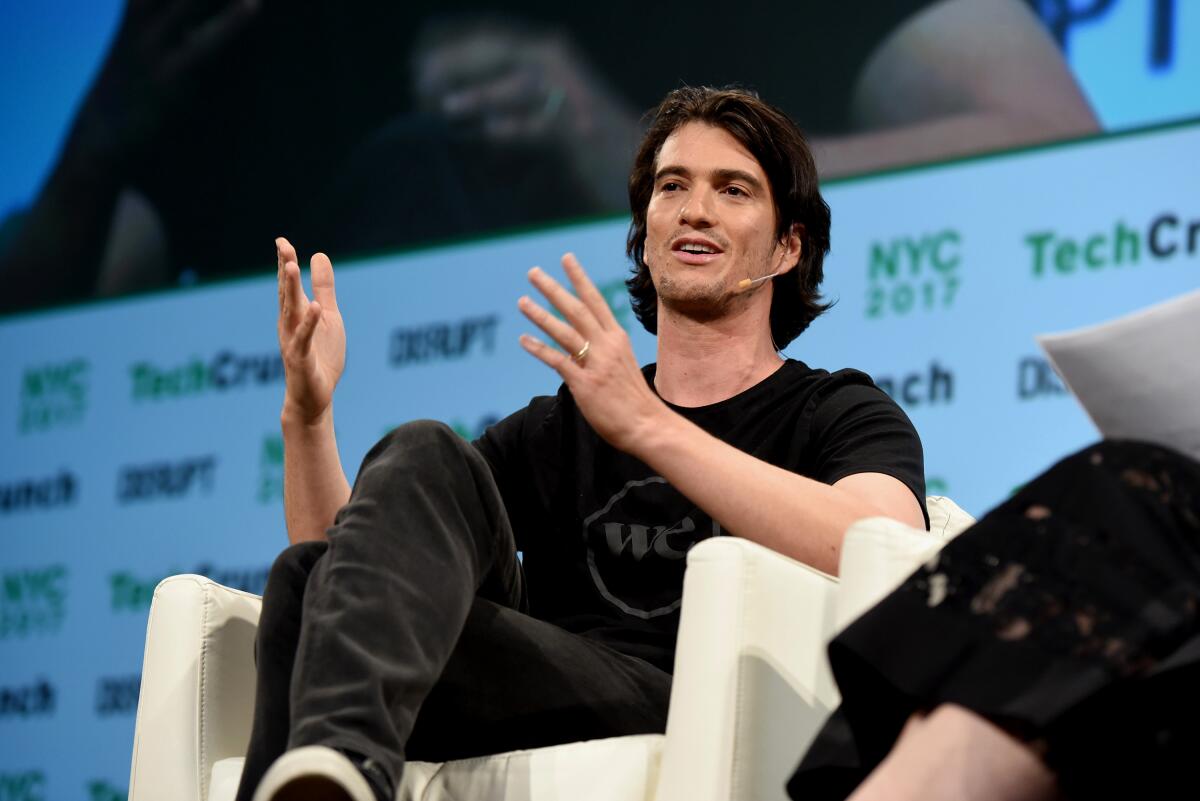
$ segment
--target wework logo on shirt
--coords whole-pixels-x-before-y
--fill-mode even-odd
[[[18,431],[23,434],[81,422],[85,415],[87,406],[89,362],[81,358],[65,362],[25,368],[22,378],[18,420]]]
[[[719,524],[684,498],[660,476],[629,482],[598,510],[584,519],[583,528],[590,574],[601,596],[625,613],[645,619],[671,614],[677,610],[681,600],[683,575],[687,551],[700,540],[721,534]]]

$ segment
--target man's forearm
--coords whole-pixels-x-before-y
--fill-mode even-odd
[[[281,419],[284,443],[284,509],[288,536],[291,543],[325,538],[325,531],[333,522],[337,512],[350,498],[350,488],[340,461],[333,425],[332,408],[316,422],[304,423],[285,406]]]
[[[661,474],[670,484],[714,518],[729,532],[748,539],[836,576],[843,534],[854,521],[871,516],[892,516],[913,525],[911,517],[836,486],[831,486],[764,462],[712,436],[670,410],[649,425],[631,453]],[[912,506],[920,513],[914,499]]]

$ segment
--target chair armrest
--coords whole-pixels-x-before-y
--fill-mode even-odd
[[[747,540],[731,536],[707,539],[689,550],[666,737],[656,801],[693,801],[785,799],[784,783],[839,698],[825,659],[826,642],[833,631],[837,579]]]
[[[843,541],[839,567],[841,585],[836,608],[836,631],[839,631],[881,600],[923,563],[929,559],[947,542],[974,523],[974,519],[951,500],[942,496],[931,496],[926,500],[930,521],[930,531],[912,528],[890,518],[876,517],[858,521],[848,529]]]
[[[257,596],[222,586],[200,575],[178,575],[163,580],[155,590],[149,615],[141,685],[135,729],[129,789],[129,801],[206,801],[213,762],[246,753],[254,707],[255,687],[254,641],[261,603]]]

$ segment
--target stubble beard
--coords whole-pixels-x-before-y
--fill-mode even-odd
[[[740,297],[727,288],[722,280],[684,282],[676,280],[671,275],[663,275],[656,290],[664,310],[669,314],[700,322],[710,322],[726,315],[729,311],[732,303]]]
[[[731,285],[729,277],[723,276],[704,281],[696,280],[678,281],[669,273],[660,274],[655,288],[663,309],[666,313],[701,323],[711,322],[725,317],[749,304],[751,299],[767,281],[756,285],[748,291],[738,292],[735,284]],[[768,264],[767,252],[751,254],[750,263],[764,267]],[[670,253],[661,253],[660,258],[670,258]],[[754,278],[758,276],[751,275],[745,277]]]

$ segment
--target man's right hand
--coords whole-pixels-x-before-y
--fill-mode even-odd
[[[286,390],[282,416],[284,420],[307,425],[317,424],[331,414],[333,392],[344,370],[346,346],[345,330],[336,299],[332,264],[325,254],[317,253],[310,260],[313,301],[308,300],[303,288],[296,252],[288,241],[281,237],[276,240],[277,254],[279,303],[278,336],[286,377]]]

